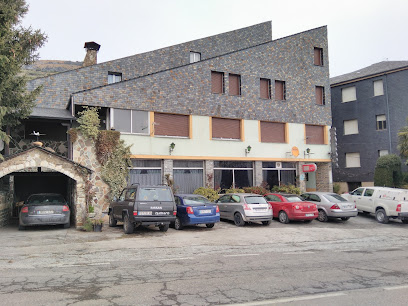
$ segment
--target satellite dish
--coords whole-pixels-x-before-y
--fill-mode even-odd
[[[0,152],[3,151],[4,147],[4,141],[0,139]]]

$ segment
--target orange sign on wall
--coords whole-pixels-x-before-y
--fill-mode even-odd
[[[298,157],[299,155],[299,149],[295,146],[293,147],[292,148],[292,154],[294,157]]]

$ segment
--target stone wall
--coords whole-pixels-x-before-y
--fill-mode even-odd
[[[11,216],[11,213],[10,204],[7,198],[8,198],[7,193],[2,191],[0,191],[0,227],[7,225],[8,222]]]
[[[332,170],[332,166],[331,163],[317,163],[316,180],[316,190],[318,191],[333,192]]]
[[[100,164],[97,159],[94,141],[90,139],[85,138],[78,133],[78,138],[73,145],[73,160],[78,163],[94,171],[90,177],[90,182],[92,186],[92,190],[96,193],[92,200],[92,204],[94,207],[94,211],[98,217],[102,216],[102,212],[107,211],[109,206],[109,195],[110,189],[108,185],[103,181],[101,176],[102,168]]]

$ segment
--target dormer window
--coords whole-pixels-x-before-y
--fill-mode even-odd
[[[122,73],[114,72],[108,72],[108,84],[112,84],[117,82],[121,82],[122,80]]]
[[[201,59],[201,53],[196,52],[192,52],[191,50],[190,55],[190,63],[192,63],[199,62]]]

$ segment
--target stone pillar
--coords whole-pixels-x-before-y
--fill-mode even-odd
[[[333,192],[332,170],[332,166],[330,162],[326,163],[317,163],[316,180],[316,187],[317,191]]]
[[[166,175],[169,175],[169,179],[172,180],[173,180],[173,160],[163,160],[163,176],[162,178],[163,184],[167,184]]]
[[[204,187],[213,188],[214,188],[214,161],[210,160],[206,160],[205,162],[204,169],[205,176],[204,181]]]
[[[301,192],[305,192],[306,190],[306,185],[305,174],[303,171],[302,166],[306,163],[302,162],[299,162],[297,163],[296,164],[297,178],[296,183],[296,187],[300,188]]]
[[[254,186],[261,186],[263,181],[262,165],[262,161],[255,161],[254,164]]]

